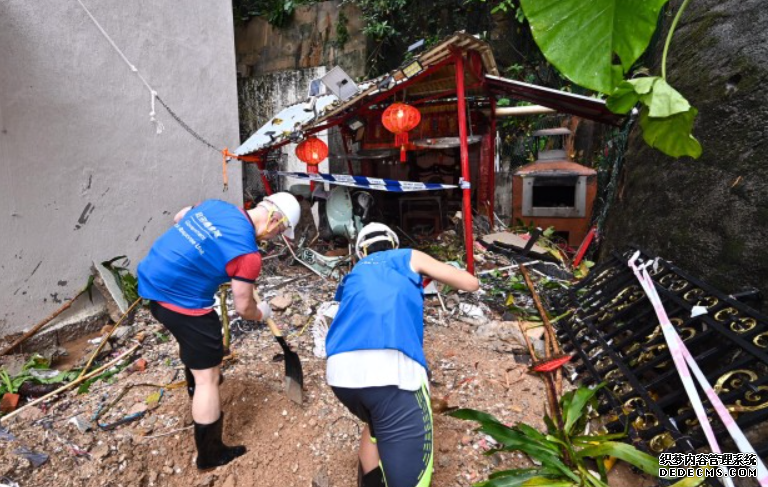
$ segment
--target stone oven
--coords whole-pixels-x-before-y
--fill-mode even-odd
[[[565,149],[540,150],[536,161],[519,169],[513,176],[513,222],[520,220],[527,225],[534,225],[541,228],[554,227],[557,235],[561,237],[572,247],[577,247],[589,231],[593,205],[597,190],[596,171],[592,169],[570,161]],[[566,127],[536,131],[533,135],[538,143],[541,137],[561,137],[570,136],[571,132]]]

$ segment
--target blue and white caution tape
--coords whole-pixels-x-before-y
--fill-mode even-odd
[[[457,185],[452,185],[437,183],[428,183],[408,181],[404,181],[338,174],[333,174],[273,171],[263,171],[267,175],[274,175],[283,176],[308,181],[312,181],[365,189],[393,192],[404,192],[429,191],[455,189]]]
[[[639,256],[639,251],[627,262],[640,283],[653,306],[660,323],[664,337],[678,373],[701,425],[712,451],[716,453],[722,453],[716,440],[702,402],[691,376],[692,372],[741,453],[753,453],[757,459],[757,479],[760,487],[768,487],[768,471],[743,433],[703,373],[670,321],[653,282],[647,270],[648,265],[652,262],[637,266],[636,262]],[[733,486],[732,480],[727,477],[723,479],[728,487]]]

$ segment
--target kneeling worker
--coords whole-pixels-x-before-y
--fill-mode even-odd
[[[327,381],[340,401],[355,415],[366,423],[360,443],[358,486],[421,487],[430,485],[433,461],[432,414],[428,389],[427,366],[423,348],[423,298],[422,275],[461,290],[474,292],[479,288],[478,280],[469,273],[438,261],[418,250],[400,249],[397,235],[388,226],[372,222],[362,229],[356,243],[356,250],[360,260],[338,288],[336,298],[341,303],[326,340],[327,362]]]
[[[246,212],[231,204],[220,200],[207,200],[195,206],[182,209],[175,217],[175,225],[158,239],[138,267],[139,295],[151,301],[150,309],[154,317],[166,327],[178,342],[180,357],[184,365],[189,394],[191,399],[198,469],[206,470],[227,464],[245,452],[245,446],[227,447],[222,440],[223,418],[219,396],[220,367],[224,354],[221,322],[213,307],[215,294],[220,286],[230,280],[236,310],[246,320],[264,320],[272,314],[267,303],[256,303],[253,298],[253,284],[262,269],[257,241],[276,237],[281,232],[291,239],[300,216],[299,202],[290,193],[277,193],[266,198],[253,209]]]

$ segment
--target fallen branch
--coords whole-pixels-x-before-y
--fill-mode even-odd
[[[46,325],[62,313],[71,307],[71,306],[80,296],[91,288],[93,283],[93,275],[89,279],[88,284],[72,298],[50,315],[38,323],[22,336],[10,345],[0,352],[0,356],[8,354],[10,352],[22,343],[35,334]]]
[[[137,305],[142,301],[141,297],[135,301],[106,335],[102,339],[98,346],[89,359],[87,363],[83,369],[78,377],[78,379],[82,378],[87,371],[89,369],[93,362],[109,339],[118,327]]]
[[[89,379],[98,375],[105,370],[111,367],[134,352],[142,345],[137,344],[123,353],[113,360],[88,374],[80,377],[56,390],[37,399],[29,403],[7,415],[0,418],[0,423],[7,421],[29,407],[36,405],[53,397]]]

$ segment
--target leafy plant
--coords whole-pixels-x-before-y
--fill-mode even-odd
[[[666,60],[672,37],[681,16],[690,0],[684,0],[674,19],[667,35],[662,56],[661,76],[645,76],[625,81],[639,58],[646,50],[656,29],[660,12],[668,0],[648,0],[641,2],[627,2],[620,0],[594,0],[586,3],[581,0],[519,0],[528,21],[534,38],[547,60],[565,76],[576,84],[609,96],[607,106],[616,113],[627,114],[637,103],[641,103],[640,124],[646,143],[673,157],[689,156],[698,159],[703,149],[691,133],[697,110],[678,92],[667,83]]]
[[[658,476],[659,463],[656,458],[638,450],[633,446],[616,441],[626,436],[626,433],[599,435],[586,434],[590,408],[596,407],[596,394],[603,384],[593,389],[582,387],[564,394],[560,401],[562,419],[557,427],[549,416],[545,416],[546,433],[542,433],[527,424],[521,423],[511,427],[504,424],[490,414],[472,409],[461,409],[448,413],[453,417],[480,423],[479,431],[492,437],[500,446],[488,454],[500,451],[519,451],[525,454],[538,466],[531,468],[496,471],[485,481],[475,484],[476,487],[607,487],[607,473],[603,461],[609,457],[618,458],[651,475]],[[704,478],[683,479],[672,487],[693,487],[703,484]]]
[[[348,41],[350,37],[349,31],[347,27],[348,18],[344,12],[340,10],[338,16],[335,30],[336,34],[335,45],[339,48],[343,48]]]
[[[253,17],[263,16],[269,23],[278,28],[286,25],[292,17],[297,5],[308,3],[313,3],[312,0],[299,1],[293,0],[233,0],[233,15],[236,21],[244,22]]]
[[[131,273],[127,267],[115,265],[115,262],[122,259],[126,259],[126,256],[122,255],[103,262],[101,264],[112,273],[122,292],[127,302],[132,303],[139,299],[138,290],[138,282],[136,277]]]
[[[18,388],[20,384],[16,385],[4,368],[0,372],[0,379],[2,382],[2,387],[0,390],[3,394],[8,393],[14,394],[18,392]]]
[[[69,381],[76,377],[79,371],[78,370],[64,371],[53,371],[49,369],[49,364],[48,360],[38,354],[34,354],[24,365],[18,375],[11,377],[5,369],[0,370],[0,394],[7,393],[17,393],[24,382],[32,382],[40,384],[55,384]],[[52,372],[48,374],[44,374],[41,372]],[[33,374],[32,370],[39,371]]]

